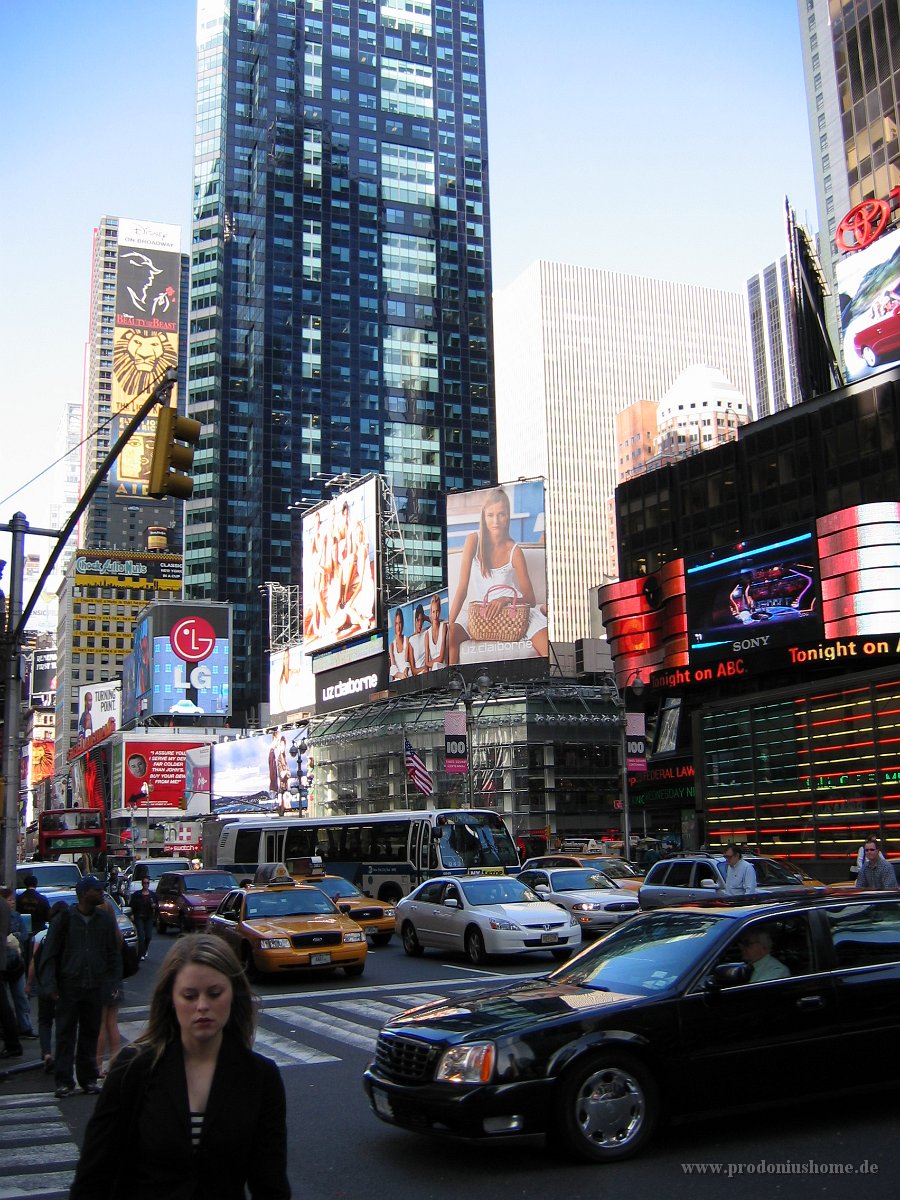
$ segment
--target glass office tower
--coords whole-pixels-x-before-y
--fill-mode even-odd
[[[193,222],[189,410],[205,427],[195,462],[195,497],[186,505],[185,582],[188,595],[232,601],[238,709],[251,710],[262,698],[265,610],[260,583],[299,583],[299,514],[288,507],[330,495],[328,479],[382,471],[394,490],[413,592],[439,585],[443,578],[443,497],[447,490],[482,486],[496,479],[490,307],[491,282],[482,0],[200,0],[198,11],[198,80]]]

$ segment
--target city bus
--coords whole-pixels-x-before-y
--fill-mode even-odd
[[[205,819],[203,834],[203,866],[230,871],[241,881],[252,878],[261,863],[284,862],[290,871],[292,860],[320,856],[327,872],[344,876],[366,893],[388,903],[395,903],[427,877],[477,869],[501,873],[517,873],[520,861],[513,838],[499,813],[489,809],[445,809],[441,810],[409,810],[323,818],[226,816]]]
[[[49,809],[38,813],[38,851],[42,861],[57,860],[61,855],[71,855],[75,858],[86,858],[92,861],[107,850],[107,833],[105,815],[102,810],[87,808],[69,808],[65,809]]]

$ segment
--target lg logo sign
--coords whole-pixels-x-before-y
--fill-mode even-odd
[[[208,657],[212,653],[216,643],[216,634],[211,624],[202,617],[192,616],[179,621],[170,631],[170,643],[175,654],[186,662],[200,662]]]

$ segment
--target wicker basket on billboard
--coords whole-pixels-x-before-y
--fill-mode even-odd
[[[495,584],[488,589],[483,600],[470,602],[468,606],[468,630],[471,638],[480,641],[515,642],[523,639],[529,624],[530,607],[511,585]],[[500,602],[496,610],[492,612],[492,604]]]

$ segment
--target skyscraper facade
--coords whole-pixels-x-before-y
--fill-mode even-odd
[[[835,236],[840,221],[850,208],[868,198],[887,199],[891,189],[900,183],[900,11],[896,0],[797,0],[803,53],[820,233],[820,254],[835,299]]]
[[[752,405],[754,418],[759,419],[801,402],[797,368],[796,340],[793,321],[793,303],[790,287],[787,256],[784,256],[747,281],[746,294],[752,368]]]
[[[639,400],[660,401],[686,368],[699,364],[718,369],[743,398],[749,395],[745,315],[740,294],[575,266],[538,261],[495,296],[497,408],[499,430],[498,463],[500,480],[536,475],[546,477],[546,523],[550,640],[570,642],[590,635],[589,593],[617,571],[608,529],[612,516],[608,503],[619,478],[615,414]],[[707,418],[729,420],[724,390]],[[707,396],[701,387],[694,396],[678,400],[687,413]]]
[[[262,682],[265,617],[259,585],[299,583],[299,514],[288,510],[329,496],[328,481],[381,471],[393,491],[413,591],[443,582],[443,497],[446,490],[482,486],[496,478],[490,309],[491,281],[482,3],[476,0],[200,0],[191,301],[189,413],[204,425],[194,466],[195,494],[186,506],[185,583],[189,596],[232,601],[235,657],[244,674],[234,696],[236,710],[249,710],[265,697]]]
[[[89,324],[81,418],[81,448],[78,495],[83,494],[129,417],[159,379],[169,361],[178,372],[179,403],[183,411],[186,378],[187,256],[181,256],[179,227],[104,215],[94,231]],[[78,545],[100,548],[139,551],[147,548],[147,529],[164,530],[167,548],[181,550],[181,502],[150,499],[146,491],[155,420],[151,413],[127,445],[87,507],[79,523]],[[120,248],[120,226],[128,231]]]

